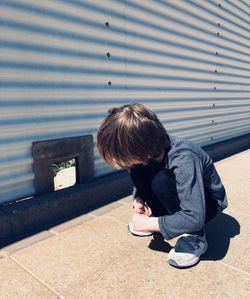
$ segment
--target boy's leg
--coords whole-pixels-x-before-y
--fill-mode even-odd
[[[205,234],[199,234],[198,232],[194,232],[194,233],[182,235],[178,240],[174,248],[169,252],[167,261],[171,265],[179,268],[183,268],[192,266],[196,264],[199,260],[201,255],[205,253],[208,247],[206,239]],[[152,189],[166,210],[169,215],[173,214],[180,210],[180,204],[176,188],[176,183],[174,175],[166,168],[155,175],[152,181]],[[213,201],[206,197],[206,223],[210,220],[215,217],[218,212],[218,208],[217,203]]]
[[[219,213],[219,209],[218,205],[216,201],[211,199],[210,197],[206,197],[206,214],[205,223],[209,222],[211,220]]]
[[[171,215],[180,210],[180,203],[177,192],[176,187],[176,181],[174,176],[172,172],[168,169],[164,169],[155,174],[151,184],[153,193],[161,203],[167,213],[164,215]],[[219,210],[217,202],[213,200],[207,194],[205,203],[206,207],[206,214],[205,223],[209,222],[212,219],[217,215]]]
[[[151,186],[152,181],[155,175],[155,171],[154,173],[151,168],[143,165],[137,165],[131,170],[130,175],[134,185],[136,187],[138,195],[144,200],[151,209],[154,216],[159,217],[157,216],[162,216],[167,214],[167,212],[162,204],[157,197],[153,192]]]
[[[152,180],[151,187],[153,192],[156,196],[158,200],[159,200],[166,211],[165,215],[171,215],[175,213],[180,210],[180,203],[177,192],[176,187],[176,182],[174,174],[168,169],[166,168],[156,173],[153,179]]]

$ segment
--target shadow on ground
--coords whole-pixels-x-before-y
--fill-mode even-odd
[[[151,250],[159,251],[167,253],[173,248],[170,244],[166,242],[161,234],[155,233],[153,236],[153,238],[148,246]]]
[[[236,235],[240,234],[240,224],[236,219],[229,215],[221,213],[206,225],[206,235],[208,243],[208,250],[201,258],[201,260],[220,260],[224,258],[229,248],[230,243],[230,239],[235,237]],[[154,234],[153,238],[148,246],[152,250],[159,251],[167,253],[173,248],[170,244],[166,242],[161,234]]]
[[[230,239],[235,237],[236,235],[240,234],[240,225],[238,221],[233,217],[227,214],[221,213],[206,225],[206,235],[208,243],[208,250],[201,258],[201,260],[220,260],[224,258],[229,248],[230,243]]]

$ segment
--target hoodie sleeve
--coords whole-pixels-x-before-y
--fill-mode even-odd
[[[173,169],[176,180],[176,186],[177,192],[180,202],[180,206],[181,210],[172,215],[168,215],[159,217],[159,224],[160,230],[166,240],[171,239],[184,233],[196,232],[203,228],[205,224],[205,196],[203,178],[203,168],[201,160],[192,152],[185,152],[180,154],[173,159]]]

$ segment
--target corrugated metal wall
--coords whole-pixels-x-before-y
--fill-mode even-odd
[[[246,0],[209,1],[117,0],[45,0],[41,1],[29,0],[0,0],[0,190],[0,203],[33,195],[34,191],[31,149],[32,142],[36,141],[89,134],[96,135],[99,124],[109,108],[131,102],[141,102],[154,110],[170,132],[182,137],[187,137],[203,145],[224,140],[247,133],[250,129],[249,66],[249,18],[250,2]],[[104,165],[95,151],[95,162],[96,176],[113,171]]]

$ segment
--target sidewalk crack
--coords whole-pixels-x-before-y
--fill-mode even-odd
[[[19,262],[12,256],[9,256],[10,259],[19,266],[26,272],[36,280],[44,286],[54,294],[57,296],[57,299],[65,299],[65,297],[61,295],[55,290],[48,285],[48,284],[43,281],[37,276],[34,274]]]
[[[228,266],[228,267],[243,273],[249,276],[250,276],[250,273],[249,272],[236,267],[229,264],[225,263],[221,261],[216,261],[218,262],[224,265],[224,266]]]

